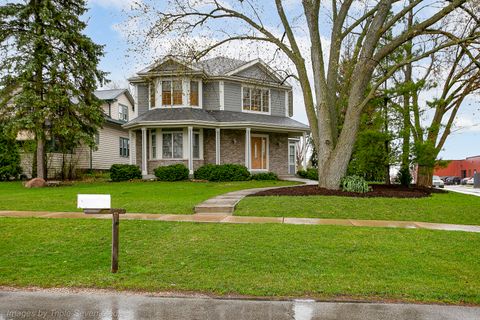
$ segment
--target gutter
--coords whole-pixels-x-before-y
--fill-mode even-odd
[[[198,126],[200,125],[215,128],[243,129],[246,127],[249,127],[259,129],[267,129],[281,131],[286,130],[309,133],[311,128],[303,128],[287,126],[281,126],[272,124],[268,125],[263,124],[254,122],[227,122],[227,123],[207,121],[197,120],[187,120],[183,121],[171,120],[166,120],[162,121],[142,121],[130,124],[125,124],[121,126],[126,129],[131,129],[143,127],[147,126],[156,127],[186,126],[187,125]]]

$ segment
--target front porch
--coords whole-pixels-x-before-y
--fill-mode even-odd
[[[182,163],[188,168],[191,178],[196,169],[205,164],[240,164],[246,166],[251,173],[271,171],[279,175],[296,174],[296,140],[305,133],[297,132],[247,127],[248,128],[224,128],[189,125],[170,127],[163,126],[149,127],[145,126],[135,130],[130,130],[130,163],[139,165],[145,178],[153,177],[154,169],[160,166]]]

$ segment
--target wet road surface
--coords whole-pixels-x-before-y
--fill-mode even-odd
[[[460,320],[480,319],[480,307],[471,307],[428,305],[367,303],[348,303],[316,302],[308,300],[278,301],[270,301],[198,298],[169,298],[127,294],[108,294],[33,292],[13,291],[15,292],[0,291],[0,320],[13,319],[31,320],[35,319],[76,320],[137,319],[160,319],[164,320],[175,319],[240,319],[244,320],[257,319],[270,319],[281,320],[285,319],[306,320],[320,319],[325,320],[373,320],[377,319],[402,320],[445,320],[456,319]]]

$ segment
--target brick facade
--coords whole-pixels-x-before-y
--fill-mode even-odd
[[[220,132],[220,164],[227,164],[232,163],[245,165],[245,130],[234,130],[222,129]],[[253,135],[257,133],[269,136],[269,170],[280,175],[284,175],[288,174],[288,133],[274,133],[256,132],[252,130],[251,133]],[[203,165],[210,163],[215,164],[216,160],[215,139],[215,129],[203,129],[203,160],[194,160],[194,170]],[[188,160],[149,160],[147,164],[148,174],[153,174],[154,169],[160,166],[182,163],[188,166]],[[141,166],[142,153],[141,150],[142,145],[141,140],[141,131],[136,131],[136,153],[137,165]],[[147,154],[149,154],[149,143],[147,143]]]

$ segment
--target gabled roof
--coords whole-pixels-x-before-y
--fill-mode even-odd
[[[134,100],[128,89],[108,89],[106,90],[96,90],[94,93],[97,98],[101,100],[107,101],[111,101],[117,99],[120,95],[125,93],[126,96],[132,105],[134,105]]]
[[[243,65],[247,64],[249,62],[242,60],[235,59],[224,57],[217,57],[205,60],[196,63],[206,74],[214,76],[221,76],[226,75],[231,71],[236,69]]]
[[[247,61],[225,57],[221,56],[199,61],[195,63],[190,63],[176,58],[172,56],[167,56],[162,59],[148,66],[137,73],[137,75],[129,79],[131,81],[136,81],[141,80],[143,76],[154,75],[161,71],[161,66],[174,63],[172,64],[178,65],[177,70],[170,68],[166,68],[165,73],[172,74],[176,72],[182,72],[202,74],[206,76],[217,77],[242,77],[239,73],[251,67],[257,66],[276,82],[289,86],[291,85],[284,81],[282,77],[262,60],[258,59]]]

